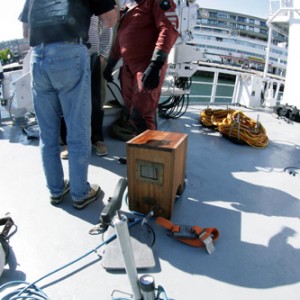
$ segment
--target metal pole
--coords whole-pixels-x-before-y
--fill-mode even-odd
[[[219,72],[217,71],[215,71],[213,81],[212,89],[211,94],[211,98],[210,103],[214,103],[215,101],[216,94],[218,82]]]
[[[268,41],[266,52],[266,56],[264,70],[263,78],[265,79],[267,77],[269,62],[270,53],[271,49],[272,33],[272,28],[270,27],[269,26]]]
[[[133,299],[137,300],[141,300],[142,297],[139,285],[139,281],[136,267],[133,252],[132,246],[129,233],[127,219],[126,215],[118,215],[113,219],[113,223],[116,230],[117,237],[123,258],[125,266],[126,271],[129,279],[133,294]]]

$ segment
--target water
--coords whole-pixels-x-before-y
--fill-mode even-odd
[[[236,101],[234,94],[236,83],[236,75],[227,74],[223,73],[219,73],[216,83],[214,83],[214,72],[208,72],[202,71],[194,75],[191,79],[191,86],[186,89],[189,91],[189,103],[194,104],[214,103],[215,104],[230,104]],[[280,103],[284,91],[280,89],[276,99],[277,103]],[[276,84],[273,87],[273,93],[275,97]],[[266,98],[267,89],[263,92],[265,93],[264,98]],[[167,98],[166,96],[161,98],[164,100]],[[260,88],[263,89],[263,86]]]
[[[211,97],[213,89],[213,74],[204,73],[202,74],[197,74],[192,77],[192,82],[190,95],[190,99],[192,103],[204,103],[211,102]],[[234,90],[235,80],[235,76],[229,76],[223,77],[219,76],[217,82],[214,103],[227,103],[232,101],[233,94]]]
[[[219,75],[218,80],[215,86],[214,83],[214,73],[210,72],[202,72],[194,75],[191,79],[191,84],[189,87],[188,80],[185,84],[184,81],[176,85],[179,87],[184,87],[189,93],[189,99],[190,103],[198,104],[201,103],[208,103],[212,102],[217,103],[231,103],[232,101],[235,83],[235,76],[226,74]],[[161,96],[161,102],[167,99],[169,96]],[[214,85],[216,90],[214,92]]]

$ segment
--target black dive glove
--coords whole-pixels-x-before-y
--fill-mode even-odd
[[[111,82],[113,81],[113,77],[112,74],[115,66],[117,62],[110,58],[109,58],[106,66],[103,72],[103,76],[104,78],[107,82]]]
[[[152,61],[147,68],[143,74],[142,78],[143,88],[151,90],[157,88],[159,84],[160,78],[160,71],[164,63],[160,61]]]

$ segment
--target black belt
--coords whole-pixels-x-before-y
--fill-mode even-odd
[[[81,44],[87,46],[87,48],[90,48],[91,46],[89,42],[84,42],[82,37],[79,37],[75,38],[67,39],[59,41],[43,42],[40,44],[45,46],[47,45],[56,43],[77,44]]]
[[[83,38],[79,37],[76,38],[68,39],[64,41],[61,42],[68,43],[83,44]]]

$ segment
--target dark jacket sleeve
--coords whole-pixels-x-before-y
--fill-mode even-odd
[[[28,23],[28,16],[29,8],[30,0],[26,0],[25,4],[24,5],[23,9],[18,19],[23,23]]]
[[[163,1],[154,0],[154,4],[152,10],[156,25],[159,31],[159,33],[154,52],[151,61],[158,61],[165,62],[169,53],[171,49],[175,43],[179,34],[178,30],[179,22],[178,17],[176,11],[176,5],[173,0],[165,1],[170,5],[166,9],[162,9],[161,5]]]

